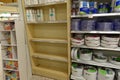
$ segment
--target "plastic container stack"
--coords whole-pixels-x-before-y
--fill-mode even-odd
[[[87,80],[96,80],[97,76],[97,69],[91,66],[86,66],[84,69],[84,78]]]
[[[120,31],[120,19],[116,19],[113,21],[114,25],[114,30],[116,31]]]
[[[98,22],[97,25],[96,30],[99,31],[112,31],[113,29],[113,23],[111,22]]]
[[[87,46],[91,47],[95,47],[100,46],[100,36],[98,35],[85,35],[85,42]]]
[[[115,72],[111,69],[101,69],[101,67],[98,71],[98,80],[114,80],[115,74]]]
[[[80,30],[80,21],[82,20],[78,19],[72,19],[72,21],[71,25],[72,23],[71,28],[72,30],[76,31]]]
[[[81,22],[81,30],[84,31],[88,31],[95,30],[95,20],[84,20],[82,21]]]
[[[84,40],[83,35],[77,34],[70,40],[72,41],[72,45],[76,45],[79,46],[84,44]]]
[[[111,36],[102,36],[101,43],[102,48],[103,47],[110,48],[117,48],[118,46],[119,40],[119,36],[113,36],[115,35]]]
[[[103,55],[104,54],[100,51],[95,51],[93,55],[93,60],[97,62],[103,63],[107,62],[107,57]]]
[[[81,77],[83,74],[83,66],[81,65],[76,64],[72,64],[72,75],[79,77]]]
[[[80,60],[91,61],[92,59],[93,52],[91,50],[87,49],[82,49],[79,51],[80,59]]]

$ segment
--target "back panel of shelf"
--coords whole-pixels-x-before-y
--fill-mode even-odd
[[[65,40],[66,39],[67,41],[67,34],[66,36],[67,32],[67,25],[65,24],[37,24],[35,25],[28,25],[29,30],[31,35],[32,35],[33,38],[41,38],[45,39],[43,38],[48,39],[64,39]]]
[[[54,55],[66,57],[67,60],[67,52],[68,54],[67,48],[67,44],[63,44],[55,43],[54,44],[52,43],[38,42],[31,42],[31,44],[30,44],[32,48],[32,50],[34,53],[32,54],[37,53],[42,53],[52,55]]]

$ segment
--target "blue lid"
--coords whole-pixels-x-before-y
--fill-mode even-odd
[[[94,2],[89,2],[90,7],[94,7]]]
[[[85,1],[83,1],[83,7],[87,7],[87,2]]]

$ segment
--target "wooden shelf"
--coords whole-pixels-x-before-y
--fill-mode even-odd
[[[3,68],[3,70],[13,71],[17,71],[18,73],[18,70],[12,69]]]
[[[58,61],[67,62],[67,58],[65,57],[54,55],[47,54],[43,53],[33,53],[32,57],[39,58],[41,58],[51,60]]]
[[[55,43],[67,43],[67,40],[57,39],[44,39],[36,38],[32,38],[31,41],[38,42],[42,42]]]
[[[14,32],[16,30],[0,30],[0,32],[9,32],[13,31]]]
[[[18,61],[18,59],[13,59],[3,58],[3,60],[8,61]]]
[[[18,8],[14,7],[6,6],[0,6],[0,12],[9,12],[14,13],[18,13]]]
[[[16,22],[13,20],[3,20],[5,21],[0,21],[1,22]]]
[[[1,46],[17,46],[17,44],[1,44]]]
[[[33,67],[33,74],[38,75],[49,77],[54,79],[61,80],[67,80],[68,75],[67,74],[67,73],[62,72],[54,70],[52,70],[45,68],[37,67]]]
[[[27,5],[24,7],[29,8],[39,7],[46,6],[50,6],[55,5],[64,4],[68,2],[66,0],[64,1],[58,1],[46,3],[39,4],[31,5]]]
[[[10,3],[2,4],[5,6],[17,7],[18,7],[18,3],[16,2],[12,2],[14,3]]]
[[[49,21],[37,22],[38,21],[34,22],[26,22],[29,24],[49,24],[54,23],[52,24],[61,23],[67,23],[67,21],[66,20],[63,20],[59,21]]]

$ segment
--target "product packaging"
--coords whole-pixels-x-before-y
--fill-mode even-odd
[[[87,80],[96,80],[97,76],[97,72],[96,68],[95,68],[91,66],[88,66],[84,68],[84,78]]]

